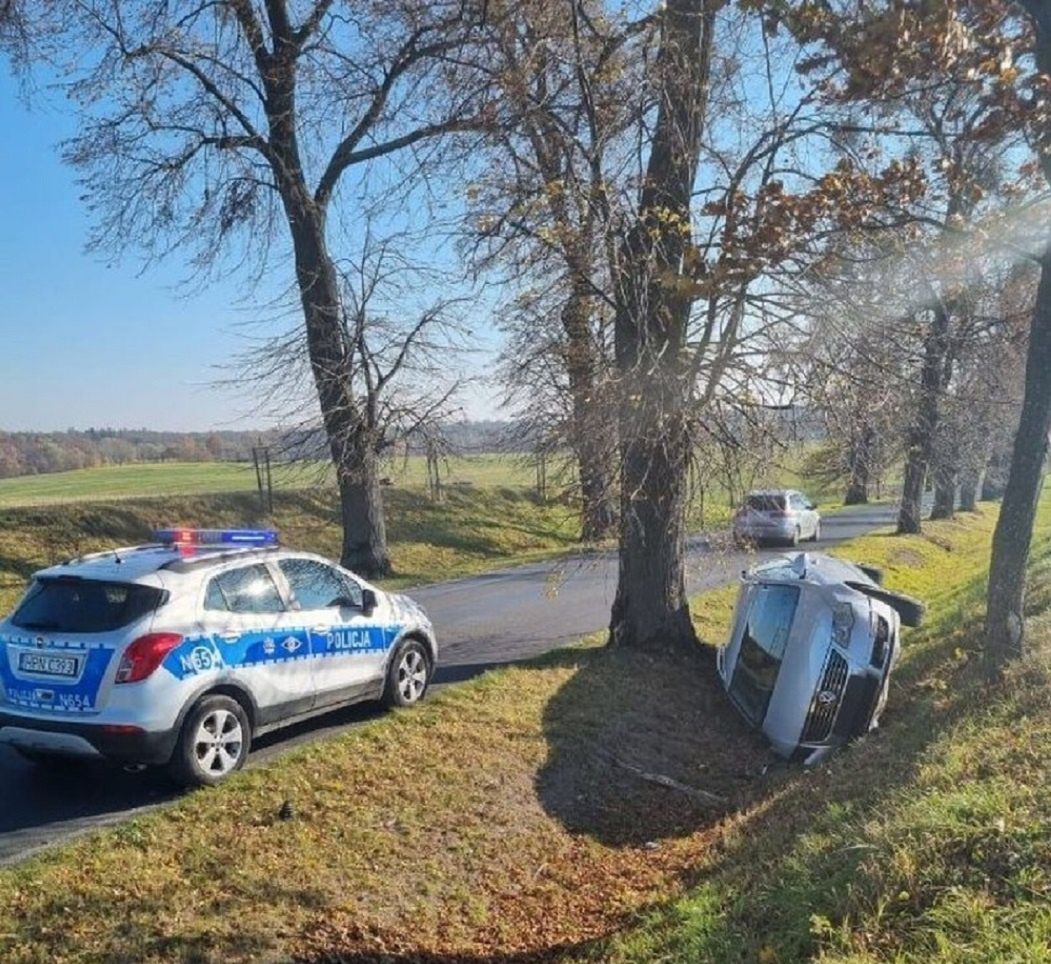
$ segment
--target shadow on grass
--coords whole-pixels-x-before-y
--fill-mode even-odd
[[[815,952],[814,919],[838,920],[850,893],[857,893],[861,866],[872,857],[866,846],[821,846],[822,838],[841,842],[869,819],[880,816],[900,789],[914,782],[928,751],[949,731],[989,705],[991,693],[979,662],[977,645],[985,583],[984,574],[938,600],[939,617],[904,641],[905,658],[892,679],[892,695],[880,729],[833,756],[827,764],[811,772],[793,765],[741,788],[733,803],[739,831],[724,838],[708,859],[681,875],[681,884],[689,897],[645,908],[635,917],[636,932],[628,937],[629,959],[729,961],[764,959],[784,961],[807,959]],[[560,802],[554,813],[569,826],[602,836],[608,818],[600,816],[606,807],[630,808],[618,814],[618,825],[646,827],[627,839],[663,829],[663,819],[619,796],[600,780],[592,784],[590,817]],[[704,755],[687,760],[651,741],[650,767],[713,774],[713,761]],[[581,749],[560,725],[549,730],[553,754],[546,771],[566,765]],[[610,935],[566,956],[603,961],[624,945],[624,937],[611,930]],[[586,680],[576,678],[569,684],[578,700],[588,687]],[[1049,602],[1044,585],[1030,608],[1034,613]],[[707,721],[717,731],[724,725],[721,710]],[[1037,564],[1047,568],[1048,551]]]
[[[554,696],[545,710],[543,724],[549,757],[538,775],[536,789],[543,808],[573,834],[586,834],[610,846],[638,846],[703,830],[745,803],[781,766],[763,741],[750,731],[732,710],[717,683],[713,661],[602,648],[581,652],[577,673]],[[662,782],[666,777],[685,789],[673,789]]]

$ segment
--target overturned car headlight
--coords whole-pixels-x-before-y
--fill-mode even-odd
[[[832,642],[841,648],[848,648],[855,619],[853,607],[846,603],[837,603],[833,609],[832,634]]]

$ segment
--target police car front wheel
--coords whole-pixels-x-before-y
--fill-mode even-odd
[[[251,740],[250,723],[242,706],[230,697],[219,695],[204,697],[192,710],[185,719],[170,767],[174,776],[180,783],[189,786],[202,786],[215,785],[243,766],[249,752]]]
[[[389,706],[403,707],[415,704],[422,698],[429,684],[432,670],[432,665],[430,655],[425,646],[415,639],[408,639],[401,644],[390,661],[384,695],[384,703]]]

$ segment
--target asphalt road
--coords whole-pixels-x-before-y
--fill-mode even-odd
[[[493,666],[534,656],[606,626],[616,584],[617,567],[614,555],[605,553],[574,559],[530,565],[420,588],[411,594],[425,606],[436,627],[442,649],[435,687],[463,681]],[[33,767],[8,748],[0,746],[0,864],[14,862],[41,848],[95,828],[127,819],[137,812],[178,796],[166,778],[160,773],[131,773],[112,768],[73,764],[55,770]],[[375,706],[358,706],[322,717],[263,738],[253,753],[250,765],[258,764],[302,742],[338,732],[377,715]],[[701,536],[691,542],[688,558],[688,582],[691,593],[731,581],[755,557],[713,544]],[[834,544],[892,523],[895,507],[883,505],[854,508],[823,516],[821,546]]]

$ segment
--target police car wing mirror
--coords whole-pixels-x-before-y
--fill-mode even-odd
[[[378,604],[378,600],[376,594],[372,589],[364,588],[362,591],[362,599],[361,608],[363,613],[367,616],[371,614]]]

